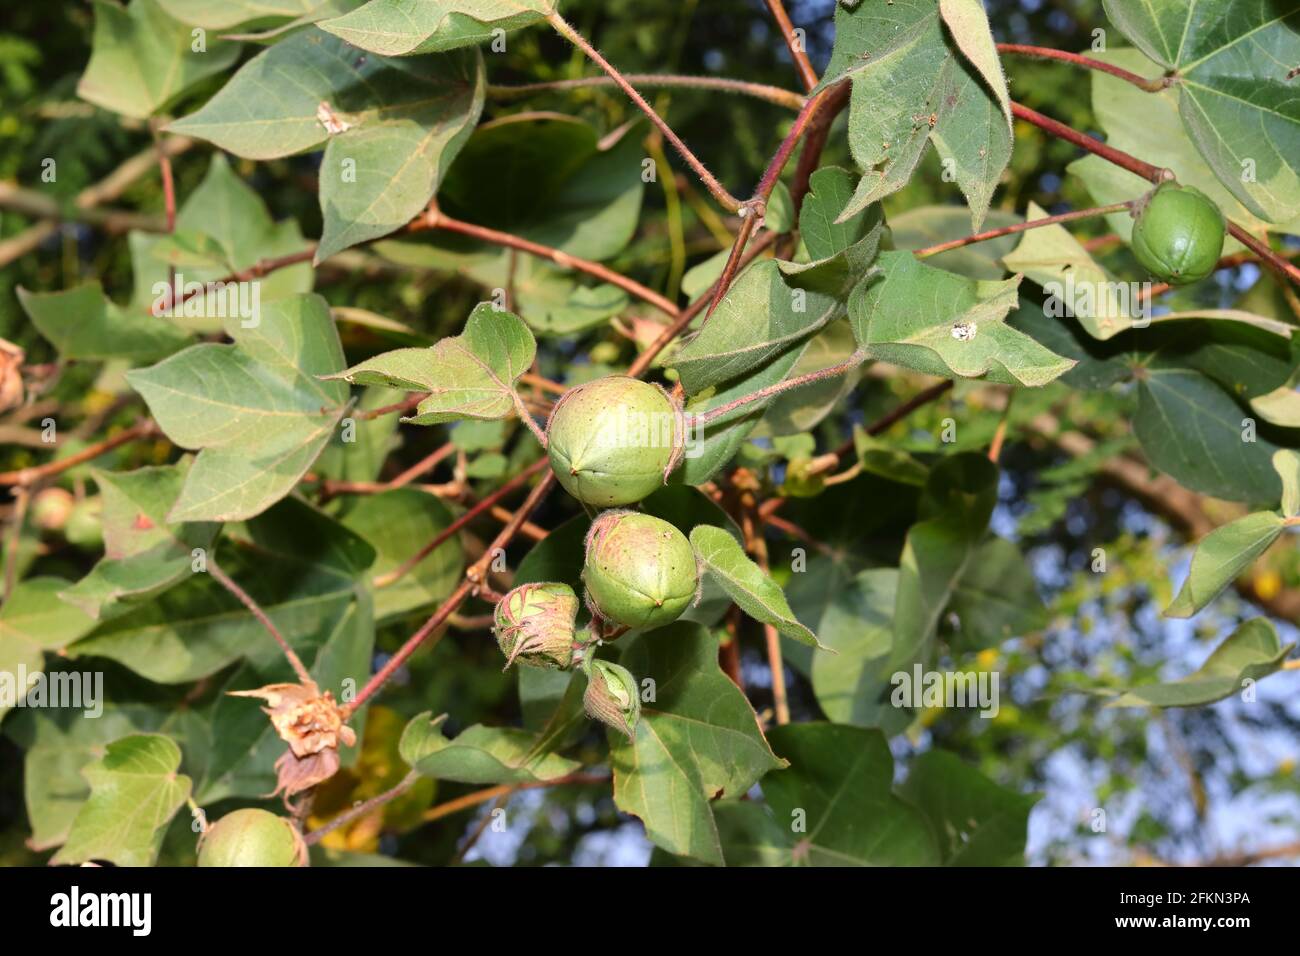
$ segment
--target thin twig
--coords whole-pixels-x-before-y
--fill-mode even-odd
[[[800,109],[806,99],[800,94],[774,86],[726,78],[682,75],[646,74],[623,74],[623,78],[636,87],[647,88],[684,88],[746,95],[795,110]],[[538,93],[607,86],[619,86],[614,77],[606,75],[592,77],[514,85],[489,85],[486,92],[490,98],[509,99]]]
[[[994,465],[999,462],[1008,426],[1010,412],[1016,393],[1014,389],[1009,389],[1006,402],[1004,406],[988,452],[988,458]]]
[[[557,12],[547,17],[553,28],[568,40],[611,77],[616,84],[650,120],[685,160],[718,203],[732,213],[737,212],[743,204],[729,193],[653,108],[616,68],[611,65],[588,41]]]
[[[496,798],[488,809],[481,817],[470,834],[452,856],[449,862],[450,865],[457,865],[463,861],[466,855],[478,841],[491,823],[496,810],[500,809],[509,801],[510,793],[506,793]]]
[[[709,304],[705,319],[712,315],[734,280],[739,270],[741,261],[748,242],[759,221],[759,216],[753,208],[748,206],[742,209],[742,222],[732,246],[719,279],[715,284],[713,293],[709,299]]]
[[[1300,286],[1300,269],[1294,264],[1279,255],[1266,244],[1258,239],[1236,223],[1229,221],[1228,230],[1231,235],[1254,252],[1271,268],[1282,277],[1288,278]]]
[[[598,263],[579,258],[559,250],[517,236],[458,220],[444,214],[432,203],[425,214],[410,225],[409,231],[419,231],[423,229],[438,229],[453,232],[548,259],[563,268],[581,271],[614,285],[645,301],[671,316],[676,316],[679,311],[674,304],[653,290]]]
[[[458,517],[400,566],[392,571],[376,577],[374,584],[377,589],[388,587],[401,578],[462,528],[493,507],[506,496],[523,485],[534,475],[550,465],[548,459],[542,458],[525,470],[482,499]]]
[[[525,790],[545,788],[570,784],[593,784],[608,783],[610,779],[609,775],[588,773],[575,773],[550,780],[530,781],[519,784],[509,784],[494,786],[465,795],[432,807],[423,814],[424,823],[438,820],[486,802],[494,800],[503,795]]]
[[[14,505],[10,519],[9,539],[5,555],[3,577],[3,593],[0,597],[0,606],[10,598],[16,585],[21,537],[31,496],[28,488],[19,488],[14,494]]]
[[[461,583],[435,612],[426,621],[385,663],[371,678],[352,701],[343,707],[345,719],[366,702],[410,657],[460,606],[486,582],[486,573],[496,551],[506,546],[521,525],[554,485],[554,473],[547,473],[516,512],[516,516],[494,539],[485,551],[483,558],[467,570]]]
[[[681,312],[673,322],[667,325],[654,342],[631,363],[627,372],[629,376],[638,377],[650,368],[656,357],[688,327],[693,319],[709,304],[720,284],[720,280],[712,285],[709,290]],[[751,244],[741,263],[742,268],[761,254],[776,241],[776,234],[768,232]]]
[[[1055,224],[1091,218],[1131,209],[1134,201],[1125,201],[1098,207],[1093,207],[1045,217],[982,232],[912,251],[916,258],[924,258],[975,243]]]
[[[120,446],[141,438],[151,437],[157,434],[157,428],[152,419],[135,424],[112,436],[75,454],[41,465],[13,471],[0,473],[0,485],[30,485],[38,481],[61,473],[71,468],[100,456]]]
[[[796,388],[842,375],[861,364],[867,357],[864,351],[855,351],[847,360],[823,369],[784,380],[733,400],[696,416],[697,421],[704,425],[723,417],[738,408]]]
[[[209,556],[207,563],[208,573],[241,602],[272,636],[279,645],[302,684],[309,685],[313,683],[310,673],[301,660],[266,613],[249,594],[228,575],[224,571],[216,562],[214,557]]]
[[[413,769],[399,783],[389,790],[361,803],[342,813],[320,827],[304,835],[304,842],[308,845],[314,845],[331,832],[371,813],[378,808],[404,794],[420,779],[421,775]]]
[[[818,80],[817,74],[810,61],[807,54],[795,33],[795,28],[787,13],[781,0],[766,0],[768,8],[772,14],[785,41],[806,90],[810,91],[816,87]]]
[[[1153,183],[1158,183],[1173,178],[1172,171],[1154,166],[1078,131],[1017,102],[1011,102],[1013,115],[1103,158]]]
[[[1173,81],[1172,75],[1149,79],[1114,65],[1082,55],[1044,47],[1010,43],[997,43],[996,47],[998,52],[1020,55],[1040,59],[1048,59],[1066,62],[1093,70],[1104,72],[1127,82],[1147,92],[1158,92],[1168,87]]]
[[[778,725],[789,724],[790,716],[780,636],[774,625],[766,622],[763,626],[768,661],[771,677],[775,716]],[[766,541],[763,536],[754,526],[757,516],[752,509],[746,509],[747,513],[742,516],[742,525],[748,546],[758,565],[766,575],[770,570]]]

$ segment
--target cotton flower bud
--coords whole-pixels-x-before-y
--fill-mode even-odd
[[[640,712],[640,700],[635,679],[627,669],[604,660],[593,659],[588,674],[588,684],[584,696],[584,708],[589,717],[600,721],[615,730],[633,739]]]
[[[495,612],[495,633],[500,647],[507,659],[506,667],[515,662],[546,669],[566,669],[573,663],[575,639],[575,622],[579,601],[573,589],[562,583],[530,583],[516,587],[501,598]]]
[[[588,533],[583,577],[592,609],[602,617],[633,628],[652,628],[669,624],[680,616],[695,597],[698,587],[698,573],[694,553],[685,535],[670,523],[649,515],[625,511],[608,511],[599,516]]]
[[[261,809],[251,808],[237,810],[227,814],[206,830],[201,839],[197,864],[201,867],[289,867],[306,865],[307,849],[298,829],[289,819]]]
[[[630,504],[640,500],[662,486],[681,458],[685,432],[682,409],[660,388],[626,376],[610,376],[570,389],[556,404],[547,427],[548,453],[553,471],[561,485],[578,500],[599,507]]]

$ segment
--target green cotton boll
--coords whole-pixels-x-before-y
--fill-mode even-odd
[[[640,701],[635,679],[627,669],[607,661],[597,659],[591,661],[587,688],[584,694],[584,708],[588,716],[601,722],[631,739],[634,735],[640,712]]]
[[[264,810],[252,808],[233,811],[223,817],[205,831],[198,851],[198,867],[290,867],[307,865],[307,851],[299,831],[289,819]]]
[[[568,585],[561,583],[530,583],[516,587],[503,596],[496,606],[494,631],[499,645],[507,659],[506,668],[515,662],[545,669],[566,669],[573,663],[575,639],[575,620],[579,605],[577,595]]]
[[[1132,233],[1132,250],[1139,261],[1155,278],[1173,285],[1184,285],[1199,281],[1212,274],[1222,253],[1226,226],[1223,214],[1212,200],[1194,187],[1185,187],[1171,182],[1162,184],[1147,200],[1139,212]]]
[[[553,471],[561,485],[578,500],[599,508],[635,503],[662,486],[679,459],[684,435],[682,411],[661,388],[626,376],[610,376],[568,390],[556,404],[547,429],[548,453]]]
[[[654,628],[669,624],[678,618],[694,599],[698,589],[698,571],[694,553],[686,536],[673,525],[653,516],[627,511],[608,511],[599,516],[588,533],[583,578],[593,610],[602,617],[633,628]]]

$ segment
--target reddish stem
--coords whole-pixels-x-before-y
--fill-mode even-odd
[[[548,473],[516,512],[515,517],[494,539],[486,550],[483,558],[467,571],[465,577],[455,590],[434,613],[371,678],[354,699],[343,707],[345,720],[381,688],[424,642],[427,638],[440,628],[461,605],[479,589],[495,551],[508,543],[531,512],[554,485],[554,475]],[[547,459],[542,459],[538,464],[547,465]]]
[[[672,302],[653,290],[598,263],[585,260],[523,238],[449,217],[432,205],[423,217],[411,224],[410,231],[437,229],[453,232],[498,245],[518,250],[547,259],[564,268],[581,271],[614,285],[645,301],[671,316],[678,316],[679,310]]]
[[[810,91],[817,85],[818,77],[805,51],[797,40],[792,23],[784,7],[782,0],[765,0],[787,45],[805,88]]]
[[[967,245],[1003,236],[1059,223],[1101,216],[1131,208],[1132,200],[1103,206],[1074,211],[1032,220],[975,234],[912,251],[917,258],[924,258]]]
[[[707,292],[680,313],[674,321],[665,327],[656,340],[632,362],[627,372],[628,376],[639,377],[650,367],[656,357],[689,326],[690,322],[713,300],[722,280],[718,280]],[[749,247],[741,262],[741,269],[776,241],[775,233],[767,233]]]
[[[1019,103],[1011,102],[1013,115],[1103,158],[1153,183],[1159,183],[1174,177],[1169,170],[1154,166],[1115,148],[1109,146],[1095,138],[1079,132],[1068,126]]]
[[[208,571],[215,580],[240,601],[270,634],[280,647],[301,683],[305,685],[312,685],[313,681],[309,672],[302,661],[265,612],[250,595],[217,565],[211,557],[208,561]]]
[[[41,480],[61,473],[75,466],[100,456],[122,445],[140,438],[153,436],[157,433],[155,424],[151,420],[135,424],[113,436],[68,457],[38,466],[7,472],[0,473],[0,485],[14,485],[27,486]]]
[[[866,354],[860,351],[855,353],[846,360],[826,368],[775,383],[733,400],[696,416],[696,420],[702,424],[713,422],[738,408],[799,387],[842,375],[859,365],[866,359]]]
[[[997,52],[1021,55],[1041,59],[1050,59],[1069,63],[1109,74],[1148,92],[1158,92],[1168,87],[1173,81],[1171,76],[1149,79],[1111,64],[1082,55],[1044,47],[1009,43],[997,43]]]
[[[743,204],[729,193],[653,108],[614,66],[610,63],[574,28],[557,12],[547,17],[554,29],[567,39],[610,76],[620,88],[660,131],[692,168],[716,201],[730,212],[737,212]]]
[[[375,587],[380,588],[389,586],[397,581],[465,526],[484,513],[489,511],[505,497],[524,484],[534,475],[548,465],[548,459],[543,458],[482,499],[454,520],[416,553],[396,569],[375,579]]]
[[[1230,221],[1228,225],[1228,230],[1231,235],[1254,252],[1279,275],[1300,285],[1300,268],[1286,259],[1277,254],[1269,245],[1255,237],[1238,224]]]

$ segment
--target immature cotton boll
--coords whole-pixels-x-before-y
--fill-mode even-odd
[[[1223,214],[1212,200],[1199,190],[1170,182],[1162,184],[1149,198],[1138,214],[1132,233],[1132,249],[1139,262],[1157,278],[1173,285],[1189,284],[1205,278],[1213,272],[1222,252],[1226,226]]]
[[[232,811],[205,830],[198,852],[198,866],[203,867],[289,867],[306,865],[307,851],[300,833],[293,823],[286,818],[261,809],[251,808]]]
[[[686,536],[673,525],[653,516],[627,511],[610,511],[600,515],[589,530],[583,577],[591,602],[602,617],[633,628],[651,628],[666,625],[677,619],[694,599],[698,585],[698,573],[694,553]]]
[[[628,736],[633,738],[640,711],[640,701],[635,679],[627,669],[606,661],[597,659],[592,661],[588,676],[588,685],[584,695],[584,709],[589,716]]]
[[[571,495],[588,504],[604,507],[635,503],[662,486],[680,456],[684,433],[681,411],[661,388],[626,376],[610,376],[571,389],[562,396],[552,412],[547,432],[549,458],[557,480]]]
[[[528,583],[515,588],[503,596],[495,610],[495,634],[508,666],[516,661],[531,666],[548,669],[566,669],[573,663],[575,636],[575,619],[580,602],[572,588],[562,583]]]

